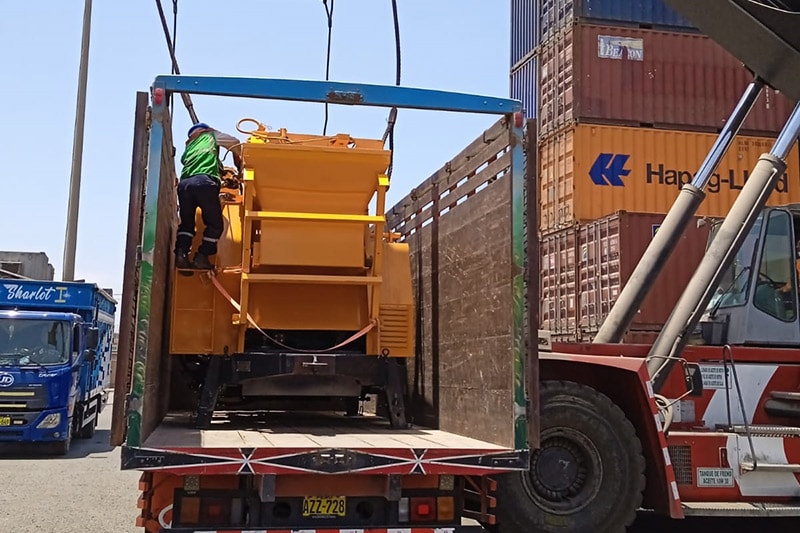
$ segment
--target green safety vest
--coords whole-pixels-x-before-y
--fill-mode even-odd
[[[220,163],[218,157],[218,146],[214,132],[204,132],[198,136],[188,144],[181,158],[181,162],[183,166],[180,178],[182,180],[200,174],[205,174],[220,183]]]

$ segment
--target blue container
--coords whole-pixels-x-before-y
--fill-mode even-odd
[[[520,100],[523,104],[526,118],[536,118],[538,111],[538,73],[539,67],[538,62],[538,56],[534,55],[511,72],[511,97]]]
[[[540,4],[541,16],[540,24],[542,40],[546,40],[559,30],[581,20],[586,21],[670,29],[681,31],[694,31],[692,24],[660,0],[529,0],[531,4]]]
[[[511,0],[511,52],[510,63],[512,71],[518,66],[533,52],[540,42],[540,6],[542,2],[538,0]]]

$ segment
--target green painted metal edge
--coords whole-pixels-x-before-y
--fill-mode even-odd
[[[514,411],[514,446],[519,450],[528,448],[527,416],[525,382],[525,365],[527,354],[527,344],[525,310],[525,258],[526,242],[524,197],[525,193],[525,176],[524,129],[513,124],[510,129],[511,169],[511,213],[512,243],[512,332]]]
[[[153,261],[158,215],[158,196],[160,181],[163,140],[163,115],[166,111],[166,106],[153,106],[149,145],[150,147],[144,205],[143,237],[141,247],[141,257],[136,324],[136,332],[131,390],[127,403],[127,428],[126,445],[132,447],[140,447],[141,441],[142,411],[146,363],[148,351],[153,273]]]

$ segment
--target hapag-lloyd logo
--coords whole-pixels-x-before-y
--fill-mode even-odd
[[[628,154],[600,153],[587,174],[595,185],[603,186],[622,187],[633,184],[641,183],[641,174],[627,167],[631,156]],[[684,169],[671,168],[663,163],[657,163],[648,162],[645,167],[644,180],[648,185],[661,185],[672,186],[678,189],[694,180],[694,173]],[[706,189],[707,193],[718,193],[724,189],[734,191],[741,190],[751,174],[749,170],[741,170],[729,169],[725,171],[718,171],[710,176]],[[787,193],[789,188],[788,176],[785,172],[779,179],[774,190],[779,193]]]
[[[42,286],[30,288],[20,284],[6,283],[2,285],[6,291],[6,300],[11,301],[38,302],[65,303],[70,296],[67,287],[48,287]]]
[[[647,163],[646,168],[646,180],[648,184],[671,185],[679,189],[685,184],[690,183],[694,178],[694,173],[687,170],[670,168],[662,163],[657,164]],[[725,172],[716,172],[710,176],[706,190],[710,193],[719,193],[726,185],[728,190],[741,190],[750,176],[750,170],[738,171],[734,169],[729,169]],[[788,177],[785,172],[779,179],[774,192],[783,193],[788,192]]]

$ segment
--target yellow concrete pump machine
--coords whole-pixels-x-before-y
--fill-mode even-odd
[[[333,408],[356,414],[367,394],[378,394],[380,410],[396,428],[404,425],[405,359],[413,356],[414,336],[413,300],[408,246],[386,233],[383,213],[389,180],[385,174],[391,155],[381,140],[355,139],[345,134],[326,137],[268,131],[260,124],[241,146],[242,173],[225,175],[220,194],[226,227],[219,243],[215,272],[173,276],[169,352],[180,359],[199,394],[197,426],[209,426],[215,408]],[[203,227],[198,213],[198,241]]]

